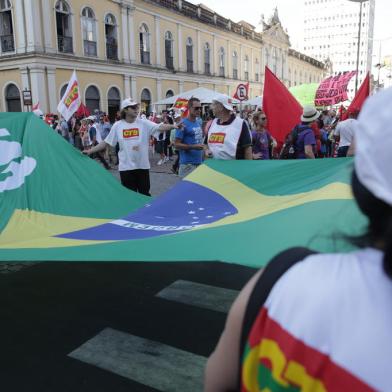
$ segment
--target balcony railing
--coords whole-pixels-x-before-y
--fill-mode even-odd
[[[210,63],[205,63],[204,66],[204,73],[207,75],[211,75]]]
[[[73,53],[73,44],[72,37],[68,37],[62,36],[59,35],[57,38],[58,44],[58,48],[59,52],[66,53]]]
[[[171,70],[174,69],[174,64],[173,57],[169,56],[166,56],[166,68],[171,69]]]
[[[117,44],[114,44],[106,43],[106,50],[107,58],[113,60],[118,60],[118,48]]]
[[[192,73],[193,73],[193,61],[189,60],[187,60],[187,72]]]
[[[97,56],[97,43],[94,41],[84,40],[84,54],[87,56]]]
[[[144,64],[150,64],[150,52],[148,51],[140,51],[141,63]]]
[[[219,76],[221,77],[225,77],[225,67],[220,67],[219,70]]]
[[[233,69],[233,79],[238,79],[238,70],[237,69]]]
[[[15,49],[14,44],[14,40],[13,35],[4,35],[0,37],[1,41],[1,48],[2,52],[13,52]]]

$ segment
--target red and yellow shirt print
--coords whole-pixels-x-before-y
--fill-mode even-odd
[[[140,133],[139,128],[131,128],[129,129],[123,129],[122,134],[123,132],[123,139],[134,139],[139,137]]]
[[[224,142],[226,134],[222,132],[218,132],[216,133],[211,133],[209,137],[208,142],[210,144],[224,144]]]
[[[242,362],[242,392],[265,391],[285,391],[289,392],[300,391],[314,392],[339,391],[373,391],[373,389],[347,370],[333,362],[330,357],[309,346],[291,334],[269,316],[266,307],[262,309],[252,328],[245,350]]]

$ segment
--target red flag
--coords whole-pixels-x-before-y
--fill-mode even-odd
[[[279,144],[283,143],[287,134],[293,129],[295,125],[299,123],[303,110],[301,106],[298,102],[284,85],[272,72],[267,66],[265,69],[265,77],[263,99],[263,111],[265,112],[267,119],[267,128],[273,137],[277,140]]]
[[[368,72],[366,77],[362,83],[355,96],[348,108],[343,119],[345,119],[352,113],[358,112],[361,110],[362,106],[366,99],[370,94],[370,77],[369,72]]]
[[[76,112],[76,117],[79,118],[84,118],[90,116],[90,111],[82,102]]]

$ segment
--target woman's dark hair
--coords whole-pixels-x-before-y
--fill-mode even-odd
[[[357,246],[362,247],[370,246],[371,247],[377,247],[377,244],[381,243],[384,254],[383,266],[386,274],[392,279],[392,206],[374,196],[359,180],[355,171],[353,171],[352,180],[352,188],[354,196],[360,209],[369,219],[367,230],[363,235],[349,238],[350,242]]]

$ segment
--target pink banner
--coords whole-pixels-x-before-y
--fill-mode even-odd
[[[317,90],[315,100],[315,106],[327,106],[334,105],[340,102],[342,102],[348,99],[347,92],[347,86],[350,80],[356,73],[356,71],[350,71],[338,75],[329,77],[321,82]]]

